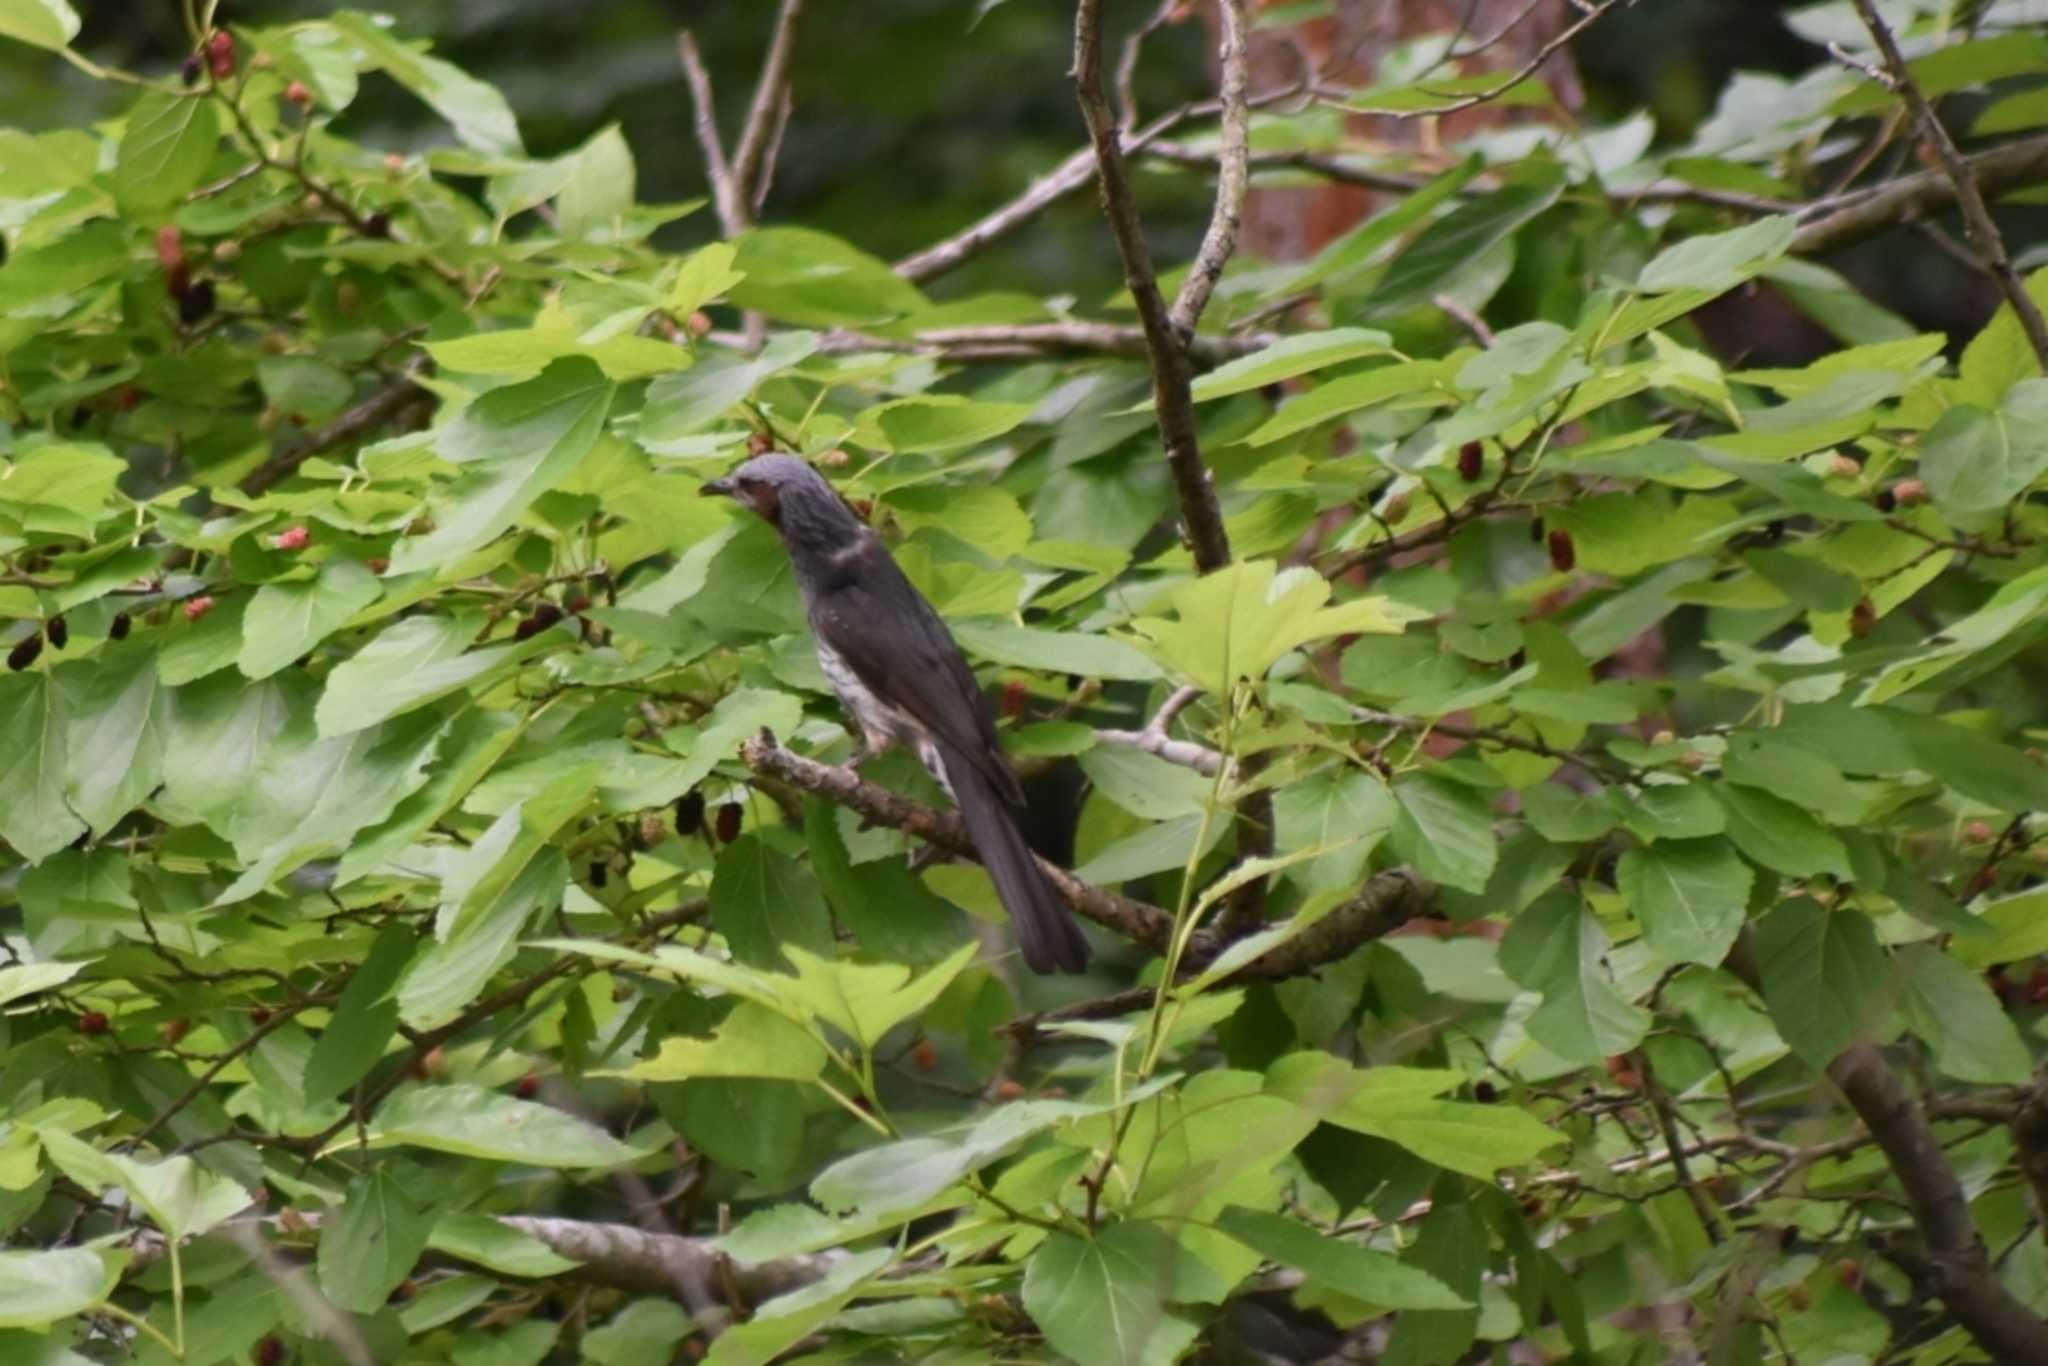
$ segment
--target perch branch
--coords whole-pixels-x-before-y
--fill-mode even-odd
[[[976,851],[956,813],[928,807],[867,781],[846,768],[825,765],[785,750],[765,731],[742,744],[741,758],[752,771],[822,797],[854,810],[872,824],[897,829],[955,853],[972,856]],[[1171,917],[1163,910],[1083,881],[1051,861],[1039,858],[1040,866],[1070,905],[1081,914],[1159,953],[1164,951],[1171,933]]]
[[[1818,255],[1837,250],[1957,201],[1957,186],[1945,171],[1925,171],[1815,202],[1797,211],[1801,223],[1789,250],[1799,255]],[[2040,183],[2048,174],[2048,134],[2013,142],[1962,158],[1961,163],[1980,195],[1997,195]]]
[[[765,193],[767,172],[772,162],[771,149],[779,139],[781,124],[787,120],[792,58],[804,0],[782,0],[777,13],[772,39],[753,93],[751,105],[732,153],[730,173],[735,200],[746,226],[751,224],[755,205]]]

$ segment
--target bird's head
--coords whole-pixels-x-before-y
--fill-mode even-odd
[[[781,526],[785,498],[802,501],[810,495],[822,494],[828,503],[837,503],[837,497],[825,480],[800,459],[784,453],[766,453],[749,459],[724,477],[705,483],[700,491],[705,495],[727,496],[756,513],[772,525]]]

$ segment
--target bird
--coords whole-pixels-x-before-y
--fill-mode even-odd
[[[1000,747],[989,702],[936,610],[903,573],[877,534],[857,517],[827,480],[803,460],[786,453],[765,451],[702,486],[703,495],[728,497],[766,520],[785,545],[815,643],[821,669],[857,731],[853,766],[899,742],[917,756],[955,804],[1014,927],[1024,962],[1038,974],[1084,972],[1090,949],[1062,897],[1027,846],[1017,822],[1024,794]]]

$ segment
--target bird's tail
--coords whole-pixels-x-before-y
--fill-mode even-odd
[[[943,750],[948,782],[968,832],[1011,919],[1023,957],[1032,970],[1039,973],[1085,971],[1090,949],[1059,893],[1029,850],[1007,802],[977,766]]]

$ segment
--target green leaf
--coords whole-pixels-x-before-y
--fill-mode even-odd
[[[810,1196],[829,1212],[877,1215],[916,1209],[959,1182],[964,1176],[993,1162],[1042,1132],[1115,1109],[1117,1104],[1040,1099],[1003,1104],[972,1121],[855,1153],[832,1164],[810,1184]],[[1171,1084],[1171,1078],[1159,1078],[1132,1089],[1123,1098],[1128,1105]]]
[[[373,1313],[384,1305],[393,1290],[407,1277],[426,1246],[433,1219],[410,1198],[384,1168],[379,1168],[351,1180],[339,1211],[331,1211],[322,1222],[315,1262],[321,1291],[340,1308],[358,1314]]]
[[[1891,979],[1890,966],[1868,917],[1852,908],[1831,911],[1804,897],[1783,902],[1757,922],[1756,952],[1764,999],[1785,1042],[1807,1063],[1824,1068],[1883,1013]]]
[[[732,268],[737,250],[731,243],[714,242],[705,245],[682,261],[663,301],[664,308],[674,316],[686,318],[693,312],[720,297],[746,277]]]
[[[1997,647],[2015,632],[2036,622],[2048,604],[2048,565],[2023,574],[2006,583],[1975,611],[1947,624],[1917,651],[1880,669],[1859,700],[1865,704],[1883,703],[1917,688],[1976,655]]]
[[[1959,1081],[1989,1085],[2024,1085],[2032,1070],[2032,1058],[2011,1017],[1978,972],[1931,944],[1914,944],[1900,951],[1899,975],[1905,987],[1901,1002],[1908,1024],[1933,1050],[1935,1067]]]
[[[1032,404],[977,402],[960,395],[929,395],[891,401],[865,410],[856,418],[853,439],[871,449],[901,454],[952,450],[990,440],[1015,428],[1032,412]]]
[[[191,1157],[180,1155],[153,1162],[95,1149],[62,1129],[43,1124],[36,1129],[47,1155],[72,1179],[95,1193],[114,1185],[126,1191],[164,1233],[175,1239],[199,1236],[251,1205],[251,1195],[233,1179],[201,1168]]]
[[[252,679],[263,679],[292,663],[381,596],[378,578],[358,560],[336,557],[323,564],[314,579],[267,583],[258,589],[243,619],[243,642],[236,662],[244,675]]]
[[[0,1328],[42,1328],[91,1309],[105,1301],[121,1277],[122,1258],[104,1259],[98,1251],[82,1248],[66,1248],[46,1251],[0,1251]],[[0,0],[0,33],[7,32],[6,0]]]
[[[1290,335],[1258,351],[1229,362],[1196,379],[1190,388],[1194,401],[1199,402],[1256,389],[1363,357],[1390,354],[1390,336],[1376,329],[1338,328],[1329,330]]]
[[[707,1366],[768,1366],[818,1327],[839,1313],[867,1281],[879,1275],[895,1257],[894,1249],[882,1247],[851,1254],[834,1265],[820,1280],[774,1297],[757,1306],[750,1321],[727,1328],[715,1340],[705,1360]]]
[[[1485,889],[1498,853],[1492,830],[1492,815],[1483,799],[1473,789],[1431,773],[1418,773],[1398,781],[1392,789],[1398,811],[1388,838],[1398,857],[1413,865],[1423,876],[1461,890],[1476,892]]]
[[[934,892],[900,859],[882,858],[853,863],[837,825],[837,807],[818,797],[805,802],[803,826],[813,870],[841,926],[851,933],[866,955],[889,962],[926,965],[948,958],[968,933],[960,910]]]
[[[1666,965],[1692,962],[1715,966],[1724,958],[1744,922],[1753,873],[1724,841],[1719,839],[1664,841],[1623,854],[1616,868],[1616,887],[1639,922],[1652,952]]]
[[[399,1019],[417,1029],[436,1028],[455,1018],[483,989],[493,975],[517,952],[519,937],[539,910],[560,907],[568,877],[567,860],[559,848],[544,848],[498,898],[487,904],[462,934],[434,942],[416,956],[401,981],[397,993]]]
[[[444,572],[464,555],[506,530],[532,501],[568,478],[597,444],[615,389],[595,363],[580,356],[557,360],[533,380],[491,390],[474,401],[436,435],[435,452],[464,470],[451,487],[428,502],[437,527],[426,535],[403,539],[392,549],[390,573],[428,570]]]
[[[1466,202],[1423,230],[1392,262],[1367,301],[1366,308],[1374,317],[1389,317],[1426,304],[1471,265],[1557,201],[1565,186],[1564,178],[1553,170],[1534,184],[1512,185]]]
[[[398,1090],[369,1120],[364,1136],[370,1149],[402,1145],[487,1160],[546,1167],[582,1168],[618,1166],[635,1160],[641,1155],[600,1129],[552,1107],[505,1096],[469,1084],[413,1085]],[[336,1139],[332,1152],[346,1151],[357,1147],[360,1135],[353,1132]]]
[[[1390,1254],[1325,1235],[1290,1217],[1233,1205],[1217,1217],[1217,1226],[1267,1259],[1302,1271],[1317,1285],[1380,1308],[1423,1310],[1469,1308],[1472,1304],[1427,1272],[1407,1266]]]
[[[1274,414],[1244,438],[1246,444],[1256,447],[1267,445],[1358,410],[1376,407],[1389,401],[1450,383],[1455,368],[1444,360],[1411,360],[1330,378],[1306,393],[1288,398]]]
[[[1288,878],[1309,891],[1337,891],[1356,886],[1374,849],[1400,821],[1398,804],[1385,782],[1369,770],[1337,765],[1285,785],[1274,793],[1275,849],[1282,856],[1321,845],[1328,851],[1290,869]]]
[[[696,433],[725,414],[767,380],[799,364],[816,350],[820,339],[812,332],[784,332],[773,337],[756,356],[712,351],[685,373],[660,376],[648,385],[636,440],[657,455],[692,449]]]
[[[1920,469],[1936,505],[1946,514],[1963,517],[2003,510],[2048,470],[2048,379],[2026,379],[2011,385],[1994,411],[1963,403],[1946,410],[1921,440]]]
[[[121,205],[130,212],[141,214],[172,204],[198,185],[215,157],[220,132],[217,105],[202,92],[174,95],[151,90],[144,93],[131,110],[117,152],[112,184]]]
[[[869,326],[930,307],[921,292],[880,260],[827,233],[800,227],[753,228],[739,239],[732,268],[745,277],[727,291],[729,301],[742,308],[757,310],[779,320],[809,327]]]
[[[0,969],[0,1005],[44,991],[67,982],[87,965],[82,962],[37,962],[11,965]]]
[[[719,852],[709,895],[712,922],[725,938],[737,962],[766,970],[782,964],[784,950],[792,947],[830,954],[834,942],[829,911],[811,871],[754,836],[747,832]]]
[[[380,69],[447,119],[461,143],[482,153],[509,156],[523,154],[515,119],[501,93],[450,64],[389,36],[382,25],[373,17],[342,11],[328,21],[360,46],[371,69]]]
[[[1977,917],[1988,933],[1976,936],[1958,936],[1950,950],[1963,962],[1979,970],[1997,964],[2020,962],[2048,952],[2048,888],[2029,890],[1983,905]]]
[[[71,810],[97,834],[104,834],[157,790],[164,777],[164,758],[174,714],[171,692],[160,684],[154,651],[138,642],[110,645],[93,660],[65,664],[56,672],[69,695],[67,729],[63,747],[66,758],[65,798]]]
[[[22,451],[0,469],[0,522],[13,521],[22,531],[89,537],[115,493],[115,482],[126,466],[101,447],[56,443]],[[36,266],[18,254],[10,259],[11,273]],[[0,298],[4,298],[4,285],[0,285]]]
[[[582,1263],[559,1254],[538,1239],[503,1220],[486,1215],[467,1213],[443,1213],[434,1223],[426,1245],[475,1266],[486,1267],[505,1276],[536,1279],[561,1276],[577,1269]]]
[[[1771,793],[1744,786],[1717,783],[1713,792],[1727,811],[1727,836],[1744,855],[1762,866],[1797,878],[1825,874],[1848,880],[1853,876],[1848,851],[1840,839],[1806,810]]]
[[[741,687],[722,697],[685,747],[683,732],[671,731],[663,739],[685,757],[673,779],[681,791],[695,787],[720,763],[733,757],[743,743],[765,729],[782,739],[792,735],[802,720],[802,702],[793,694],[763,689]]]
[[[603,771],[596,763],[577,764],[552,778],[539,791],[508,806],[482,835],[447,866],[442,880],[441,911],[436,930],[443,941],[461,937],[505,899],[507,890],[562,828],[590,809]]]
[[[1191,1345],[1198,1331],[1195,1324],[1167,1309],[1166,1297],[1174,1261],[1190,1257],[1157,1223],[1122,1221],[1097,1230],[1091,1239],[1055,1231],[1033,1252],[1025,1271],[1021,1300],[1051,1347],[1082,1366],[1169,1366]]]
[[[971,940],[944,960],[919,974],[895,964],[865,964],[837,959],[822,958],[793,945],[787,946],[788,956],[797,968],[796,985],[788,989],[789,997],[854,1041],[864,1051],[872,1050],[889,1030],[925,1010],[975,957],[980,946]]]
[[[1150,642],[1154,656],[1211,693],[1223,695],[1237,679],[1259,680],[1285,654],[1308,641],[1357,632],[1397,633],[1421,613],[1382,597],[1368,597],[1326,607],[1331,587],[1318,573],[1302,567],[1280,571],[1272,560],[1240,561],[1189,583],[1172,596],[1178,618],[1140,617],[1132,622],[1133,629]]]
[[[394,924],[380,931],[359,966],[350,976],[325,1027],[315,1043],[304,1070],[304,1094],[310,1103],[329,1099],[361,1080],[397,1037],[398,1007],[390,994],[418,948],[418,937],[408,925]]]
[[[1531,1037],[1570,1062],[1585,1064],[1628,1051],[1640,1044],[1650,1026],[1649,1012],[1628,1002],[1614,987],[1604,962],[1609,940],[1597,921],[1570,893],[1559,891],[1541,897],[1514,918],[1500,944],[1500,968],[1523,987],[1542,993],[1543,1002],[1525,1023]]]
[[[1781,215],[1763,218],[1737,229],[1687,238],[1666,248],[1641,269],[1635,287],[1644,294],[1659,294],[1687,290],[1702,290],[1720,294],[1755,276],[1789,249],[1797,227],[1792,217]]]
[[[968,620],[949,625],[957,642],[971,656],[1000,664],[1111,681],[1149,682],[1162,678],[1162,671],[1151,659],[1120,641],[1102,635],[1048,630],[996,621]]]
[[[71,843],[88,829],[67,803],[63,787],[71,765],[67,750],[68,719],[64,700],[51,674],[34,672],[0,675],[0,715],[8,719],[0,728],[0,835],[22,858],[34,863]]]
[[[752,1002],[741,1002],[710,1038],[672,1037],[663,1040],[656,1055],[613,1074],[651,1082],[682,1081],[700,1077],[761,1077],[806,1082],[817,1080],[829,1055],[811,1034],[779,1013]]]
[[[644,1298],[631,1301],[601,1324],[584,1334],[581,1340],[582,1360],[594,1366],[670,1366],[677,1344],[686,1338],[693,1323],[686,1311],[668,1299]]]
[[[369,727],[469,686],[487,681],[569,638],[565,627],[542,632],[526,641],[471,650],[466,648],[475,635],[475,622],[470,619],[422,615],[401,619],[330,671],[315,714],[320,735],[338,736]]]
[[[1523,1164],[1566,1140],[1525,1111],[1509,1107],[1439,1100],[1434,1098],[1465,1080],[1461,1073],[1444,1070],[1395,1067],[1355,1068],[1327,1052],[1303,1051],[1288,1054],[1268,1069],[1266,1090],[1289,1100],[1323,1121],[1390,1140],[1430,1163],[1484,1179],[1504,1167]]]

